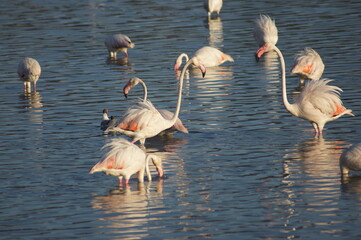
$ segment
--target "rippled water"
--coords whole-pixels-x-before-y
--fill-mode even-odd
[[[208,21],[201,2],[164,0],[154,1],[16,1],[1,2],[0,15],[1,29],[0,70],[2,74],[0,92],[2,140],[0,144],[1,156],[0,239],[7,239],[293,239],[361,239],[361,178],[355,176],[341,183],[338,160],[343,148],[360,141],[361,59],[360,3],[351,1],[293,1],[287,4],[283,1],[225,1],[220,18]],[[209,69],[204,80],[197,70],[191,71],[185,85],[180,118],[189,130],[189,134],[177,133],[170,137],[157,137],[147,140],[145,149],[163,157],[167,178],[140,185],[132,178],[129,188],[119,187],[116,178],[99,174],[89,175],[88,171],[102,156],[100,149],[109,138],[99,130],[102,108],[109,108],[112,115],[119,116],[142,94],[140,87],[134,88],[127,102],[122,95],[122,87],[130,77],[140,77],[148,83],[149,98],[156,107],[175,110],[177,76],[172,69],[176,57],[183,52],[190,54],[204,45],[215,46],[234,57],[235,62]],[[276,20],[279,31],[278,47],[282,50],[286,60],[287,70],[291,67],[294,54],[306,46],[316,49],[321,55],[326,66],[324,76],[335,80],[334,84],[343,89],[342,98],[347,107],[353,109],[356,117],[343,117],[326,125],[324,139],[313,139],[312,125],[290,115],[282,106],[279,65],[275,53],[270,53],[258,64],[253,58],[257,47],[252,35],[253,23],[260,13],[266,13]],[[17,64],[24,55],[36,58],[43,67],[36,94],[24,94],[16,73]],[[129,59],[109,60],[103,42],[105,36],[114,33],[126,33],[137,45],[129,50]],[[297,94],[297,77],[288,75],[288,94]]]

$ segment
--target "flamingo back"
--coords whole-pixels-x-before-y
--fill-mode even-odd
[[[18,76],[24,81],[35,82],[39,79],[41,73],[41,69],[40,65],[37,60],[33,59],[34,58],[25,57],[24,59],[19,62],[17,72],[18,72]]]
[[[194,57],[196,57],[199,61],[201,63],[206,67],[210,67],[217,66],[225,62],[225,61],[229,61],[233,62],[234,61],[232,57],[213,47],[207,46],[201,48],[194,53]]]
[[[107,48],[110,49],[128,48],[132,48],[135,46],[132,42],[128,36],[121,34],[116,34],[107,37],[104,42]]]
[[[316,51],[311,48],[305,48],[305,49],[299,52],[296,56],[294,61],[294,65],[291,70],[291,73],[294,73],[300,75],[301,77],[304,76],[307,78],[314,80],[319,80],[323,73],[325,67],[322,60],[320,56]]]
[[[270,44],[276,45],[278,41],[278,30],[275,23],[275,20],[273,20],[267,15],[263,15],[261,14],[259,18],[255,21],[255,26],[253,32],[254,37],[256,41],[260,47],[267,43],[272,43]]]

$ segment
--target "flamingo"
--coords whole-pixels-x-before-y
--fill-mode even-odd
[[[305,80],[307,79],[318,80],[320,79],[323,73],[325,67],[322,60],[320,56],[314,49],[310,48],[305,48],[305,49],[301,51],[297,54],[295,58],[293,68],[292,66],[291,73],[293,73],[299,75],[300,79],[299,80],[301,85],[303,85]]]
[[[350,170],[361,171],[361,143],[358,143],[353,145],[349,148],[343,151],[342,155],[341,153],[339,164],[340,162],[340,168],[342,177],[347,177],[350,171]]]
[[[127,49],[130,48],[134,48],[135,46],[134,42],[133,44],[132,42],[128,36],[121,34],[113,34],[115,35],[111,35],[105,38],[104,43],[108,50],[110,58],[116,58],[118,52],[123,52],[128,58],[128,54]]]
[[[210,18],[212,13],[215,12],[216,12],[218,18],[220,16],[220,12],[222,7],[223,1],[224,0],[205,0],[204,3],[204,7],[208,13],[208,18]]]
[[[147,87],[145,83],[139,78],[135,77],[130,79],[123,89],[124,96],[127,98],[130,89],[134,87],[140,83],[142,85],[144,94],[143,99],[143,103],[147,101]],[[130,114],[126,113],[125,116],[126,116],[122,121],[123,124],[127,125],[127,123],[132,122],[134,125],[136,121],[137,121],[142,118],[138,115],[144,113],[143,109],[136,108],[140,111],[131,111],[131,113]],[[178,117],[177,120],[173,126],[172,125],[171,130],[177,130],[185,133],[189,133],[188,132],[187,128],[183,125],[182,121]],[[158,110],[162,116],[166,119],[170,120],[173,116],[173,113],[165,109],[162,109]]]
[[[116,118],[112,116],[109,119],[108,114],[108,109],[103,109],[103,117],[100,125],[100,129],[104,131],[109,128],[112,127],[114,127],[116,124],[117,119]]]
[[[192,59],[196,58],[197,60],[193,62],[192,67],[197,67],[203,72],[201,73],[205,72],[206,68],[207,67],[211,67],[218,66],[227,61],[234,62],[234,60],[231,56],[226,54],[215,48],[209,46],[205,46],[196,51],[193,56]],[[189,59],[189,58],[187,54],[183,53],[178,56],[174,66],[174,71],[177,72],[182,64],[183,62],[183,58],[185,58],[187,63]]]
[[[346,109],[343,105],[339,95],[342,89],[336,86],[326,85],[333,80],[328,79],[312,80],[307,83],[297,98],[295,103],[291,104],[288,102],[286,88],[286,77],[285,62],[282,53],[276,46],[271,46],[276,52],[280,59],[281,64],[282,82],[282,91],[283,103],[288,112],[297,117],[301,118],[310,122],[314,128],[315,132],[315,137],[321,137],[323,129],[326,123],[337,119],[346,114],[354,116],[351,109]]]
[[[178,94],[176,109],[171,119],[168,119],[162,116],[162,114],[155,108],[151,102],[147,100],[143,102],[139,102],[137,106],[133,107],[127,111],[131,115],[133,111],[136,112],[142,112],[144,113],[139,115],[139,120],[126,123],[121,123],[116,127],[107,130],[106,132],[112,131],[121,133],[128,136],[133,138],[132,144],[139,140],[143,146],[146,138],[154,137],[161,132],[172,127],[176,122],[178,118],[180,110],[182,94],[183,82],[185,73],[190,64],[199,64],[197,58],[192,58],[187,62],[182,70],[179,81]],[[205,68],[203,74],[205,74]]]
[[[39,78],[41,73],[41,69],[40,65],[37,60],[34,59],[29,57],[26,57],[19,62],[17,71],[18,75],[23,82],[24,84],[24,92],[28,92],[27,91],[28,88],[31,92],[31,83],[33,83],[33,88],[35,93],[36,91],[36,84]]]
[[[164,171],[162,165],[162,159],[155,155],[148,155],[136,145],[130,142],[125,139],[120,138],[118,139],[114,139],[105,145],[104,145],[102,149],[108,149],[108,151],[97,164],[93,166],[89,173],[90,174],[97,172],[103,172],[108,175],[117,176],[119,179],[119,184],[122,185],[122,180],[124,176],[125,180],[125,184],[128,185],[130,178],[133,174],[138,173],[138,182],[144,182],[144,172],[145,170],[149,181],[152,180],[149,168],[149,160],[151,160],[156,167],[159,177],[164,177]]]
[[[266,52],[272,51],[276,45],[278,40],[278,30],[275,24],[275,20],[273,20],[267,15],[262,15],[261,13],[260,18],[256,20],[256,24],[254,28],[253,33],[255,39],[260,48],[259,48],[255,54],[256,60],[258,62],[262,55]]]

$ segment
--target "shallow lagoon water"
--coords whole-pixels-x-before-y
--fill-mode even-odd
[[[283,1],[263,1],[257,2],[225,1],[220,18],[209,21],[200,1],[116,1],[64,1],[14,1],[1,4],[0,17],[2,33],[0,55],[2,73],[0,91],[2,141],[0,143],[1,183],[0,239],[212,239],[360,239],[361,179],[355,174],[345,182],[341,182],[338,160],[343,149],[360,140],[361,89],[360,74],[360,2],[333,1],[308,3],[296,1],[287,4]],[[215,46],[234,58],[235,62],[208,69],[206,77],[202,78],[197,70],[190,71],[183,90],[184,94],[180,117],[190,133],[176,133],[172,136],[159,136],[146,141],[145,149],[163,157],[167,179],[157,179],[155,169],[151,168],[154,182],[138,185],[136,179],[132,179],[129,188],[119,187],[116,178],[99,174],[89,175],[88,171],[102,156],[100,149],[112,136],[104,136],[99,129],[102,109],[107,107],[112,115],[119,116],[142,95],[141,87],[134,88],[126,101],[121,92],[128,79],[135,76],[142,78],[148,84],[148,97],[156,107],[174,110],[176,102],[177,75],[172,71],[175,58],[182,52],[190,54],[205,45]],[[320,53],[326,66],[323,77],[335,79],[333,83],[343,89],[342,98],[345,105],[355,113],[356,117],[343,117],[326,125],[323,139],[314,139],[311,124],[290,115],[282,106],[279,65],[275,53],[270,53],[258,64],[253,57],[257,47],[252,35],[253,23],[260,13],[266,13],[276,20],[279,32],[278,46],[285,56],[287,69],[291,68],[294,54],[305,47],[312,47]],[[36,58],[43,67],[37,93],[25,94],[16,73],[17,64],[24,55]],[[115,33],[126,33],[137,46],[129,50],[129,59],[109,60],[103,42],[104,36]],[[297,94],[297,76],[287,75],[289,99]]]

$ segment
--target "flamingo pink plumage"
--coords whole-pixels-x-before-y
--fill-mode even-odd
[[[323,63],[322,59],[320,56],[314,49],[310,48],[305,48],[305,49],[301,51],[297,54],[295,58],[293,68],[292,66],[291,73],[293,73],[299,75],[300,79],[300,84],[302,85],[306,79],[319,80],[321,77],[323,73],[325,67]]]
[[[108,36],[107,36],[104,41],[104,43],[108,50],[110,58],[116,58],[118,52],[123,52],[128,58],[128,54],[127,49],[129,48],[133,48],[136,46],[135,45],[130,39],[128,36],[121,34],[116,34]]]
[[[29,57],[26,57],[19,62],[17,71],[19,78],[23,81],[24,87],[24,92],[31,91],[31,83],[33,83],[33,88],[35,93],[36,91],[36,84],[39,78],[41,73],[41,69],[40,65],[37,60],[34,59]]]
[[[127,99],[128,94],[131,89],[132,88],[139,84],[141,84],[142,85],[144,94],[143,99],[143,103],[147,101],[147,87],[144,81],[139,78],[135,77],[130,79],[123,89],[123,93]],[[120,128],[126,128],[128,127],[124,127],[129,124],[127,123],[132,123],[132,125],[139,125],[140,123],[136,121],[139,120],[143,119],[143,117],[139,116],[139,112],[132,111],[132,113],[131,114],[125,113],[125,116],[121,122],[125,125],[124,126]],[[187,128],[183,125],[182,121],[178,118],[174,125],[168,130],[174,131],[177,130],[185,133],[189,133],[188,132]],[[160,109],[159,112],[164,118],[169,120],[173,117],[173,113],[165,109]],[[136,108],[138,110],[142,113],[146,113],[146,111],[142,111],[142,109]]]
[[[130,114],[137,113],[137,115],[133,121],[125,123],[120,123],[117,127],[109,129],[105,132],[118,132],[126,135],[133,138],[132,144],[139,140],[143,146],[146,138],[154,137],[161,132],[172,127],[176,122],[179,116],[181,103],[183,83],[185,73],[188,67],[193,63],[197,65],[198,58],[192,58],[187,62],[182,70],[179,81],[178,94],[176,109],[171,119],[168,119],[162,116],[162,114],[155,108],[151,102],[147,100],[139,103],[135,106],[128,109],[127,113]],[[205,68],[203,73],[205,75]]]
[[[201,48],[195,52],[192,58],[196,58],[198,60],[193,62],[192,66],[200,68],[203,73],[207,67],[211,67],[218,66],[227,61],[234,62],[234,59],[229,55],[228,55],[213,47],[207,46]],[[187,54],[183,53],[178,56],[174,66],[174,71],[178,71],[182,64],[183,57],[184,59],[185,57],[187,63],[189,58]]]
[[[108,175],[118,176],[119,180],[119,183],[121,186],[123,177],[125,178],[125,184],[129,185],[128,184],[130,178],[133,174],[138,173],[138,182],[144,182],[144,171],[147,173],[148,181],[152,181],[151,176],[149,168],[149,160],[151,160],[156,167],[159,177],[164,177],[164,172],[161,158],[155,155],[148,155],[136,145],[124,139],[120,138],[118,139],[114,139],[105,145],[104,145],[102,149],[108,149],[108,150],[97,164],[93,166],[89,173],[92,174],[96,172],[103,172]]]
[[[254,37],[256,41],[260,48],[257,51],[255,55],[257,62],[261,57],[265,52],[267,52],[272,51],[276,45],[278,40],[278,30],[275,24],[275,20],[273,20],[267,15],[260,15],[260,16],[255,22],[255,26],[253,32]]]

